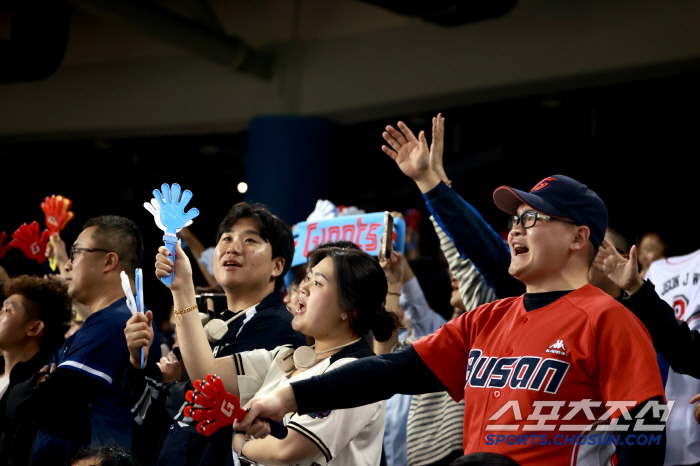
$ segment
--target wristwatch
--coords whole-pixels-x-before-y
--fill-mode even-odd
[[[242,451],[244,445],[253,439],[249,438],[245,440],[244,440],[239,447],[237,454],[238,457],[241,463],[241,465],[254,465],[255,463],[248,460],[243,456]]]

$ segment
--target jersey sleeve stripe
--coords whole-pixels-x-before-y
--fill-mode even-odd
[[[243,362],[240,354],[238,353],[237,353],[233,355],[236,371],[239,376],[241,376],[245,375],[245,372]]]
[[[107,383],[111,385],[113,380],[110,376],[103,372],[92,368],[84,364],[69,360],[62,363],[57,367],[62,367],[67,366],[72,367],[80,371],[85,372],[94,377],[96,377],[106,381]]]
[[[686,324],[690,325],[690,323],[700,318],[700,310],[698,309],[696,309],[694,313],[689,316],[686,320]]]
[[[313,433],[304,427],[294,422],[290,422],[287,427],[296,431],[303,435],[313,442],[325,456],[326,462],[330,462],[332,460],[332,456],[330,451],[321,439],[320,439]]]

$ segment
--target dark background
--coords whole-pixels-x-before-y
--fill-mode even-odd
[[[336,127],[328,198],[337,205],[354,205],[367,211],[420,209],[425,213],[423,254],[435,254],[437,247],[419,191],[381,150],[383,128],[402,119],[417,133],[421,128],[430,136],[431,117],[441,110],[446,118],[445,166],[455,190],[482,213],[486,220],[499,232],[505,226],[505,215],[496,209],[491,200],[491,192],[503,183],[527,191],[544,177],[562,173],[582,181],[601,196],[608,206],[611,226],[633,241],[646,230],[658,231],[671,244],[671,255],[687,254],[698,248],[694,207],[698,169],[697,131],[700,126],[698,73],[680,76],[457,108],[435,108],[433,112],[395,116],[386,120]],[[40,204],[46,195],[61,194],[73,200],[76,217],[61,235],[70,246],[90,217],[106,214],[124,215],[136,221],[145,240],[144,262],[146,306],[161,314],[171,307],[169,293],[154,277],[152,265],[162,234],[142,205],[152,197],[151,191],[164,183],[179,183],[195,193],[190,204],[202,212],[191,228],[205,246],[213,245],[216,228],[232,204],[245,199],[235,188],[244,177],[246,132],[231,134],[37,142],[0,145],[4,182],[4,214],[0,219],[0,230],[10,234],[22,223],[37,220],[45,227]],[[40,272],[38,267],[18,250],[11,250],[1,262],[11,275]],[[314,190],[316,179],[295,180],[297,189]],[[304,219],[284,219],[291,224]],[[201,275],[196,284],[205,285]]]

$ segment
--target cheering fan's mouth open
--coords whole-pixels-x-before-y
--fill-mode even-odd
[[[525,246],[523,245],[518,243],[514,243],[512,246],[515,257],[516,256],[527,253],[530,250]]]

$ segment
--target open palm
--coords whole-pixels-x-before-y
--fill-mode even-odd
[[[402,121],[398,123],[399,131],[392,126],[388,126],[382,136],[390,147],[383,145],[382,150],[393,159],[404,174],[417,181],[424,177],[430,169],[430,156],[429,147],[424,132],[420,132],[417,139],[413,133]]]
[[[638,264],[637,259],[636,246],[632,246],[630,250],[629,258],[622,256],[616,249],[612,242],[606,238],[601,245],[592,265],[605,273],[610,280],[618,286],[629,293],[638,290],[643,283],[638,271]]]

